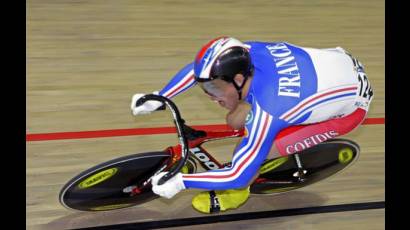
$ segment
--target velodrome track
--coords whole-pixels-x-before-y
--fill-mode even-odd
[[[164,221],[185,218],[205,217],[209,218],[231,214],[242,214],[302,208],[358,204],[379,204],[378,208],[363,208],[355,211],[327,212],[298,215],[283,215],[267,218],[180,227],[178,229],[309,229],[384,229],[385,172],[384,167],[385,153],[384,112],[385,106],[384,75],[384,1],[323,0],[311,1],[181,1],[177,0],[145,1],[119,0],[115,1],[83,0],[67,1],[27,0],[27,108],[26,199],[27,229],[64,229],[116,225],[127,223]],[[202,215],[192,210],[190,200],[198,191],[185,191],[171,200],[160,199],[138,206],[116,211],[93,213],[73,212],[62,207],[58,201],[58,194],[64,183],[81,171],[106,160],[134,153],[159,150],[176,143],[175,135],[169,127],[173,125],[167,112],[160,112],[147,116],[134,117],[130,114],[129,105],[131,97],[136,92],[149,92],[160,89],[182,66],[191,61],[201,45],[212,38],[221,35],[230,35],[242,40],[285,41],[307,47],[326,48],[340,46],[349,51],[364,64],[375,94],[366,123],[346,137],[358,142],[362,149],[360,160],[347,170],[330,179],[300,190],[275,196],[252,196],[246,204],[234,211],[211,216]],[[194,88],[175,100],[188,124],[210,128],[224,124],[225,111],[203,97],[200,89]],[[207,148],[221,159],[229,160],[235,140],[207,144]]]

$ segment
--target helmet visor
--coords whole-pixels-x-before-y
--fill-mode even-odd
[[[212,97],[220,98],[221,97],[224,95],[224,91],[222,85],[220,85],[226,83],[218,79],[216,79],[212,81],[200,82],[199,85],[204,92],[208,95]],[[221,82],[218,82],[219,81]],[[218,84],[219,83],[221,84]]]

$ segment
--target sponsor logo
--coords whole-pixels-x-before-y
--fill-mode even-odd
[[[246,126],[247,125],[252,122],[254,118],[253,112],[254,111],[250,110],[246,117],[245,122]]]
[[[287,162],[288,158],[289,157],[281,157],[268,162],[262,165],[262,167],[260,169],[260,174],[264,174],[275,169],[284,163]]]
[[[201,149],[197,147],[195,148],[191,148],[190,151],[194,154],[196,158],[200,161],[207,167],[211,170],[215,169],[219,169],[219,168],[218,164],[217,164],[210,159],[205,153],[201,152]]]
[[[287,154],[291,154],[297,152],[303,151],[303,150],[318,144],[327,140],[335,137],[339,135],[340,134],[333,130],[331,130],[331,131],[315,135],[311,136],[307,138],[302,141],[294,143],[294,144],[286,146],[286,152]]]
[[[83,181],[77,186],[81,189],[83,189],[88,188],[100,183],[108,179],[117,173],[118,169],[116,168],[112,168],[105,170],[93,175],[89,177]]]
[[[355,102],[355,106],[359,108],[365,109],[367,111],[369,106],[369,102]]]
[[[349,148],[345,148],[339,151],[338,159],[340,163],[345,164],[349,163],[353,158],[353,151]]]

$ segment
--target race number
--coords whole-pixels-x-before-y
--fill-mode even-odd
[[[358,72],[358,79],[360,83],[359,96],[360,96],[366,99],[370,100],[373,96],[373,92],[372,87],[371,87],[367,77],[365,73],[363,72]]]
[[[364,98],[370,101],[373,96],[373,91],[371,86],[365,73],[363,65],[355,58],[351,55],[352,54],[346,53],[351,57],[355,69],[358,74],[358,79],[360,84],[359,95],[359,96]]]

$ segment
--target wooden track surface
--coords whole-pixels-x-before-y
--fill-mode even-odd
[[[357,211],[349,213],[337,213],[300,216],[289,218],[290,217],[285,218],[263,219],[259,219],[250,221],[246,221],[245,228],[243,222],[239,222],[212,224],[208,224],[197,226],[192,226],[173,228],[167,228],[167,230],[184,230],[193,229],[197,230],[220,229],[226,229],[227,227],[230,229],[264,229],[268,230],[275,229],[309,230],[316,230],[320,225],[319,229],[368,229],[377,230],[384,229],[384,210],[369,210],[365,211]],[[246,226],[254,226],[251,228],[247,228]]]
[[[349,51],[364,64],[375,93],[368,117],[384,117],[385,106],[384,75],[384,1],[379,0],[283,1],[181,1],[177,0],[147,1],[118,0],[113,1],[89,0],[27,0],[27,133],[39,133],[172,126],[170,117],[162,111],[149,116],[133,117],[130,113],[129,105],[132,94],[139,92],[148,92],[161,89],[178,70],[191,61],[202,44],[213,37],[224,35],[234,36],[241,40],[284,41],[307,47],[326,48],[340,46]],[[64,183],[79,172],[96,164],[116,157],[144,151],[157,150],[176,143],[175,135],[152,135],[92,139],[27,142],[26,200],[27,212],[27,229],[58,229],[124,223],[129,222],[202,216],[190,208],[190,200],[197,191],[185,191],[172,200],[159,199],[140,206],[117,211],[100,213],[77,213],[64,209],[58,202],[58,193]],[[358,162],[346,171],[327,180],[295,192],[276,196],[252,196],[244,206],[230,213],[286,209],[290,208],[375,201],[384,201],[384,163],[384,125],[368,125],[361,127],[347,136],[361,144],[362,154]],[[276,218],[215,225],[222,228],[286,229],[384,229],[384,210],[363,211]],[[224,122],[225,111],[206,99],[199,88],[194,88],[182,96],[175,98],[184,118],[192,125],[219,124]],[[236,141],[228,141],[209,144],[209,150],[222,159],[228,160]],[[208,226],[196,226],[197,230]]]

